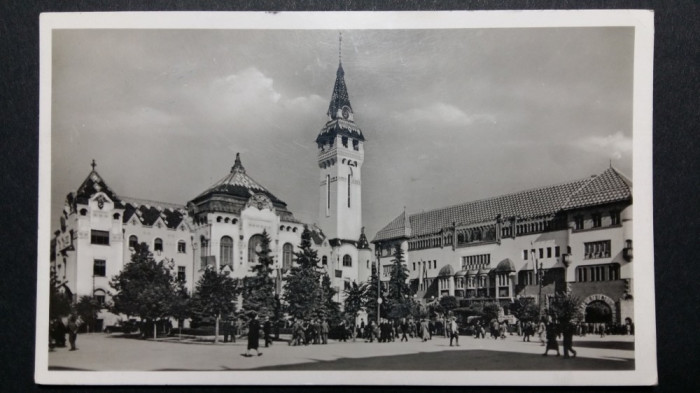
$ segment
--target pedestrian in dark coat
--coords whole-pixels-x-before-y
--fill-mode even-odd
[[[562,330],[563,338],[563,344],[564,358],[569,358],[569,352],[573,353],[573,357],[576,357],[577,352],[572,348],[573,342],[573,336],[577,327],[571,323],[568,323],[563,326]]]
[[[421,323],[420,328],[422,336],[422,341],[424,342],[430,339],[429,324],[424,318]]]
[[[272,324],[268,317],[266,317],[263,326],[264,339],[265,343],[265,347],[269,347],[272,343],[271,333],[272,329]]]
[[[556,356],[560,356],[558,344],[556,340],[558,333],[555,323],[550,316],[546,325],[546,348],[545,352],[542,356],[547,356],[549,350],[556,350],[557,353]]]
[[[249,323],[248,328],[248,343],[247,350],[245,356],[253,356],[249,353],[253,348],[259,357],[263,354],[258,350],[259,343],[259,339],[260,325],[257,314],[253,314]]]

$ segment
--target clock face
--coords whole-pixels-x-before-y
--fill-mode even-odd
[[[350,108],[346,106],[345,105],[342,109],[342,115],[344,119],[348,119],[350,115]]]

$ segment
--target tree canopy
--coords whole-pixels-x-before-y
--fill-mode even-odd
[[[49,310],[49,316],[50,320],[63,317],[69,315],[71,312],[71,298],[65,293],[60,291],[58,279],[57,279],[55,270],[52,267],[50,274]]]
[[[171,265],[165,261],[156,262],[146,243],[136,244],[130,261],[124,267],[120,273],[112,278],[110,285],[116,292],[112,297],[112,303],[110,309],[113,313],[121,313],[131,316],[137,316],[145,320],[152,321],[171,316],[172,302],[179,287]]]
[[[354,319],[357,314],[365,304],[368,296],[367,290],[368,286],[367,283],[358,283],[353,281],[350,285],[350,287],[344,291],[346,296],[344,302],[344,311],[346,315],[352,318],[353,324],[355,319]]]

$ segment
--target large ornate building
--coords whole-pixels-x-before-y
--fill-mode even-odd
[[[402,213],[378,232],[373,241],[381,268],[380,280],[388,280],[394,248],[398,245],[404,249],[412,287],[419,298],[429,302],[447,294],[467,302],[500,302],[507,313],[507,305],[518,297],[530,297],[544,305],[556,293],[569,291],[582,300],[582,308],[597,307],[608,311],[609,322],[624,322],[627,317],[633,320],[632,293],[632,183],[612,167],[598,175],[588,178],[413,214]]]
[[[284,277],[293,263],[293,252],[297,251],[305,225],[309,228],[323,268],[330,277],[341,304],[350,282],[366,280],[371,270],[372,252],[362,226],[361,168],[364,158],[364,136],[355,121],[344,78],[344,71],[340,62],[328,111],[328,120],[317,136],[320,191],[318,224],[305,224],[296,219],[285,203],[248,175],[238,154],[229,173],[186,204],[180,205],[121,197],[111,189],[96,170],[94,160],[90,173],[77,190],[68,194],[57,230],[51,244],[51,262],[62,288],[76,299],[82,295],[94,296],[101,302],[109,301],[109,282],[128,262],[135,243],[147,243],[157,261],[166,260],[191,292],[206,268],[211,267],[237,278],[252,274],[252,267],[257,261],[256,252],[264,231],[270,236],[277,290],[282,292]],[[102,312],[99,323],[107,325],[115,322],[116,316]]]

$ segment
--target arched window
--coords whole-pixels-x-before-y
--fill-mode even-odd
[[[350,255],[347,254],[343,256],[343,266],[347,267],[351,267],[352,265],[352,259]]]
[[[134,235],[132,235],[129,237],[129,241],[128,243],[130,248],[135,248],[138,243],[138,237]]]
[[[158,251],[162,252],[163,250],[163,243],[162,239],[158,238],[157,237],[154,241],[154,251]]]
[[[289,269],[293,266],[292,265],[293,247],[291,243],[286,243],[283,247],[283,269]]]
[[[222,236],[220,243],[220,261],[221,261],[220,265],[223,266],[228,265],[229,267],[233,267],[233,239],[228,236]]]
[[[200,239],[200,244],[201,248],[200,251],[201,253],[201,257],[205,257],[208,256],[208,240],[202,236]]]
[[[257,263],[258,259],[257,252],[261,250],[260,245],[263,238],[261,234],[256,234],[249,239],[248,246],[248,263]]]
[[[348,175],[347,184],[347,203],[349,209],[351,206],[351,186],[352,174],[350,174]]]

